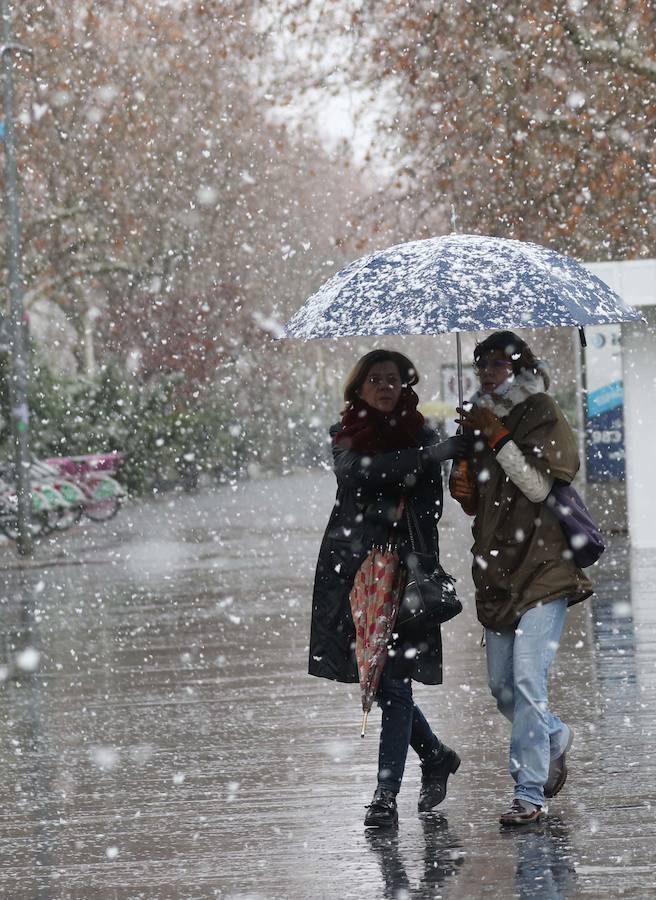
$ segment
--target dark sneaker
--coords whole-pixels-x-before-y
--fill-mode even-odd
[[[511,826],[520,826],[530,824],[539,821],[543,814],[542,808],[527,801],[515,798],[508,810],[501,814],[499,821],[502,825]]]
[[[452,750],[444,747],[444,752],[440,754],[436,763],[423,763],[422,768],[422,776],[418,807],[418,812],[429,812],[443,801],[446,797],[447,781],[450,774],[454,774],[458,769],[461,763],[460,757]]]
[[[398,825],[398,814],[396,802],[396,795],[391,791],[385,789],[378,786],[375,791],[372,802],[369,806],[364,821],[365,827],[394,827]]]
[[[548,777],[544,787],[544,794],[546,798],[553,798],[561,791],[567,779],[568,771],[566,761],[566,755],[572,745],[574,736],[570,727],[570,733],[567,745],[564,752],[558,757],[550,762]]]

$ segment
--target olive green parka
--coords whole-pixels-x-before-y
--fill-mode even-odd
[[[484,626],[496,630],[511,629],[526,611],[540,604],[563,598],[571,605],[591,595],[592,585],[584,573],[573,561],[559,522],[544,503],[531,502],[507,476],[491,449],[481,440],[476,442],[472,463],[477,485],[478,497],[473,529],[473,575],[476,591],[477,616]],[[542,373],[521,372],[500,402],[480,394],[474,398],[501,417],[513,440],[523,453],[528,464],[557,480],[570,483],[579,469],[579,458],[576,439],[556,401],[547,394]]]

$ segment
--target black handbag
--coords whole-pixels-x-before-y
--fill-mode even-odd
[[[449,620],[461,612],[463,607],[457,596],[454,585],[455,579],[442,568],[436,553],[427,553],[415,513],[410,504],[406,503],[405,509],[411,550],[406,559],[407,575],[405,586],[399,606],[395,626],[398,631],[425,630]]]

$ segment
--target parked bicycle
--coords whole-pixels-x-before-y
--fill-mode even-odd
[[[33,536],[45,535],[55,530],[65,530],[78,522],[83,515],[95,522],[107,521],[117,514],[126,496],[125,488],[111,475],[116,474],[125,454],[109,454],[92,454],[76,457],[61,457],[33,461],[30,470],[30,517],[28,526]],[[14,541],[18,535],[17,498],[15,484],[15,467],[11,464],[0,465],[0,531]]]
[[[72,482],[85,493],[86,500],[83,511],[87,518],[96,522],[108,521],[117,514],[126,497],[126,489],[112,476],[117,474],[125,457],[124,453],[106,453],[64,457],[47,458],[42,464],[50,467],[56,471],[59,477]]]

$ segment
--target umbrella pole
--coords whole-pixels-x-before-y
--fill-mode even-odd
[[[462,358],[461,337],[460,332],[456,332],[457,367],[458,396],[459,408],[463,408],[463,379]],[[458,433],[462,433],[462,426],[459,426]]]
[[[367,721],[369,712],[368,710],[363,712],[363,715],[361,729],[361,738],[364,738],[365,736]]]
[[[457,368],[458,394],[459,408],[463,409],[463,381],[462,358],[461,336],[460,332],[456,332]],[[468,472],[468,463],[466,459],[461,459],[454,462],[452,466],[452,475],[454,470],[465,476]],[[464,429],[462,425],[458,425],[457,434],[462,434]]]
[[[459,407],[463,408],[463,383],[462,360],[461,336],[459,331],[456,331],[457,368],[458,394]],[[455,204],[451,204],[452,233],[458,234],[457,220]],[[462,426],[458,426],[458,434],[462,433],[463,429]]]

